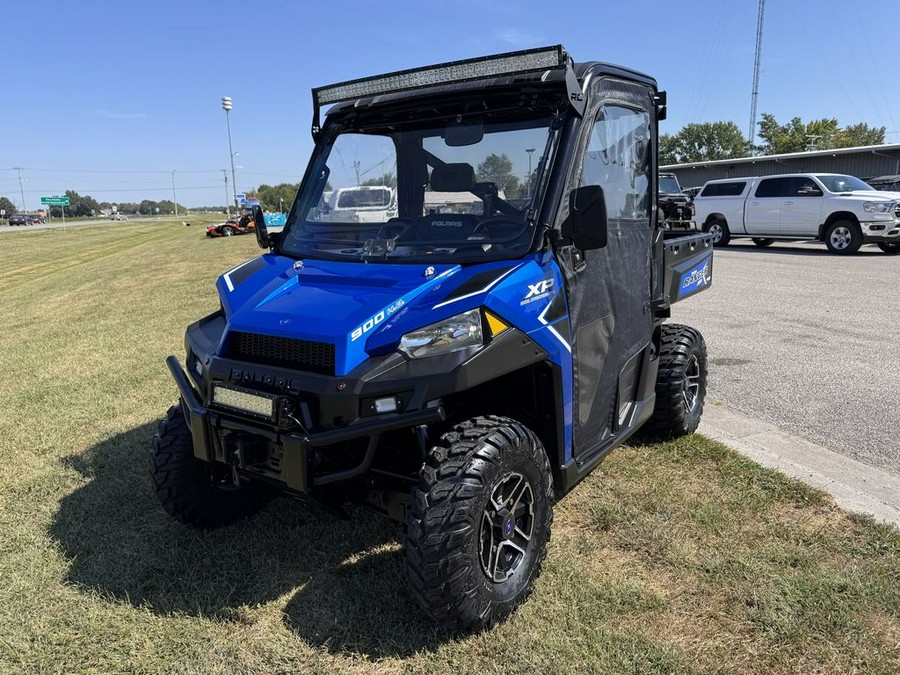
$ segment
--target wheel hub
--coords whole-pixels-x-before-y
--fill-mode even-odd
[[[700,381],[700,368],[696,355],[692,355],[685,370],[685,377],[683,383],[682,394],[686,413],[692,411],[696,405],[699,397]]]
[[[832,231],[830,239],[834,248],[839,249],[844,249],[850,244],[851,236],[849,229],[845,227],[838,227]]]
[[[509,579],[519,568],[527,553],[533,533],[534,523],[534,494],[529,482],[521,473],[511,473],[498,482],[492,489],[491,495],[482,515],[480,534],[480,559],[483,570],[487,577],[495,582],[501,583]]]

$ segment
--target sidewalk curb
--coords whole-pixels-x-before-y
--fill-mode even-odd
[[[792,477],[824,490],[831,494],[839,505],[849,510],[873,516],[876,520],[900,526],[900,474],[867,465],[802,438],[788,433],[772,424],[741,414],[721,405],[707,403],[698,432],[720,442],[764,466],[780,470]]]

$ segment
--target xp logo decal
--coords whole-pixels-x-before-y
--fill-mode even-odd
[[[554,286],[554,281],[552,278],[548,278],[533,284],[527,284],[529,290],[519,305],[524,305],[550,296]]]
[[[686,295],[702,289],[710,285],[712,280],[711,267],[711,259],[707,260],[682,275],[679,286],[678,296]]]

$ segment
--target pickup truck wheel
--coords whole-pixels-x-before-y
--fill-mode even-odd
[[[755,245],[759,247],[767,247],[773,244],[775,240],[774,239],[760,238],[753,238],[752,240]]]
[[[705,231],[712,235],[713,245],[717,247],[722,247],[727,246],[731,238],[727,223],[721,219],[714,219],[707,223],[705,227]]]
[[[704,339],[699,331],[688,326],[665,323],[662,327],[658,374],[656,388],[656,402],[653,415],[644,428],[649,435],[660,438],[671,438],[693,433],[698,427],[704,406],[707,387],[707,351]]]
[[[452,428],[431,450],[422,469],[418,486],[413,489],[406,521],[406,567],[412,594],[431,617],[450,630],[480,630],[501,621],[528,597],[541,570],[552,525],[553,482],[546,452],[532,431],[512,419],[494,416],[473,418]]]
[[[887,254],[891,255],[895,255],[900,253],[900,243],[883,242],[877,244],[880,249]]]
[[[160,423],[152,444],[150,456],[150,473],[156,495],[164,509],[179,522],[198,528],[213,528],[225,525],[254,513],[265,503],[265,493],[253,485],[245,484],[238,488],[234,487],[227,470],[218,471],[216,466],[199,460],[194,456],[192,436],[179,404],[169,408],[166,417]]]
[[[825,242],[828,249],[831,253],[842,255],[850,255],[856,253],[862,244],[862,233],[857,223],[847,220],[840,220],[833,223],[825,230]]]

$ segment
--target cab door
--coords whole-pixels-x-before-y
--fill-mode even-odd
[[[603,187],[608,221],[608,244],[603,248],[581,251],[566,245],[560,249],[560,262],[566,276],[572,334],[573,386],[572,435],[575,460],[584,459],[608,446],[614,437],[631,429],[629,416],[638,381],[640,357],[650,343],[652,331],[650,307],[651,272],[652,196],[655,185],[651,178],[656,169],[652,162],[655,128],[650,87],[609,77],[593,79],[579,139],[579,156],[568,178],[560,216],[560,226],[568,213],[568,194],[579,186],[596,185]]]
[[[783,203],[781,219],[781,233],[786,235],[817,236],[824,197],[822,188],[811,178],[803,176],[795,176],[790,179],[790,193]]]
[[[761,235],[779,235],[781,231],[781,217],[784,201],[788,198],[791,188],[791,177],[778,177],[759,180],[754,192],[747,201],[745,209],[745,230],[748,234]]]

